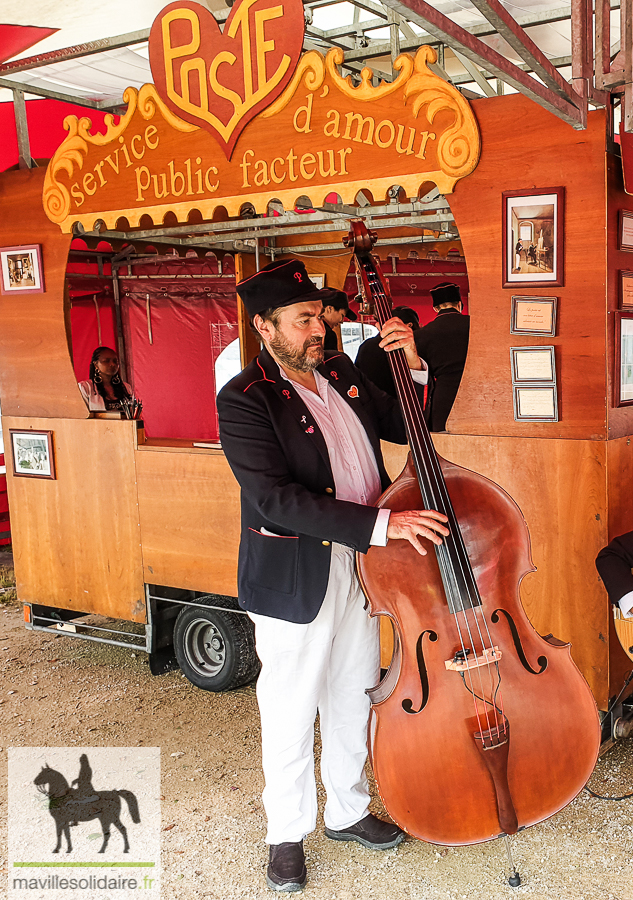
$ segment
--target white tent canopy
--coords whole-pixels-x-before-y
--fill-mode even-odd
[[[0,76],[14,84],[44,92],[52,91],[78,101],[96,101],[114,108],[121,103],[123,90],[129,85],[138,87],[151,79],[146,39],[139,42],[139,31],[144,38],[157,13],[166,5],[165,0],[112,0],[102,5],[79,4],[70,0],[2,0],[2,21],[9,24],[45,26],[59,30],[16,58],[25,58],[115,36],[137,34],[134,43],[76,58],[55,62],[26,71],[0,72]],[[358,70],[366,61],[376,73],[391,79],[393,46],[409,50],[426,41],[437,42],[419,25],[377,0],[358,0],[358,5],[349,1],[306,0],[306,46],[326,50],[333,45],[344,49],[350,70]],[[523,0],[520,4],[505,1],[505,7],[566,79],[570,79],[571,29],[571,6],[558,0]],[[521,64],[522,60],[501,35],[497,33],[469,0],[434,0],[433,7],[453,21],[475,34],[513,63]],[[455,83],[478,96],[501,90],[497,81],[446,46],[439,55],[443,73]],[[611,0],[611,41],[614,53],[619,39],[619,0]],[[217,12],[223,20],[230,11],[222,0],[208,0],[202,4]],[[0,100],[12,100],[11,90],[0,88]]]

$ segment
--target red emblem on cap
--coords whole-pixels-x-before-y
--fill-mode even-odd
[[[294,278],[300,282],[302,282],[302,277],[301,273],[297,272],[294,273]]]
[[[354,384],[348,391],[347,393],[349,397],[353,399],[359,396],[358,388]]]

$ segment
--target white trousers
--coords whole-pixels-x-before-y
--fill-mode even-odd
[[[354,571],[354,552],[333,542],[327,591],[317,618],[309,624],[298,624],[250,613],[255,625],[256,648],[263,667],[256,686],[262,726],[262,758],[265,783],[263,802],[268,821],[267,844],[301,840],[316,827],[317,801],[314,765],[314,723],[319,711],[322,743],[321,776],[328,796],[323,816],[327,827],[338,831],[356,823],[367,814],[370,798],[364,769],[367,756],[367,726],[370,704],[364,690],[377,684],[379,673],[379,626],[377,618],[371,619],[364,607],[365,599]]]

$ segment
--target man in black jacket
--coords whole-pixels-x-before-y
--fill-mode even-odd
[[[354,551],[366,552],[371,545],[385,545],[388,539],[408,539],[422,555],[427,553],[418,536],[440,543],[446,517],[436,512],[377,510],[374,505],[389,481],[380,452],[380,439],[407,442],[397,403],[368,382],[344,354],[324,353],[321,293],[310,283],[302,262],[275,262],[237,286],[239,294],[266,348],[218,396],[221,443],[241,489],[242,530],[238,569],[239,601],[255,622],[256,644],[262,665],[257,691],[262,727],[262,759],[266,784],[263,797],[267,816],[270,853],[266,884],[275,891],[301,890],[307,878],[302,839],[315,828],[317,809],[313,749],[315,717],[319,711],[322,742],[321,773],[327,796],[324,817],[328,838],[355,841],[375,850],[395,847],[405,836],[398,827],[368,814],[369,794],[364,772],[369,701],[364,691],[379,679],[378,620],[368,617],[354,567]],[[392,318],[382,330],[384,346],[404,349],[415,378],[423,384],[425,377],[409,328]]]
[[[624,616],[631,616],[633,612],[633,532],[628,532],[617,537],[600,551],[596,559],[596,566],[608,593],[611,603],[619,605]]]
[[[341,325],[345,319],[352,321],[357,321],[356,313],[349,309],[349,300],[347,295],[344,291],[330,288],[325,288],[321,290],[323,307],[321,317],[325,327],[325,334],[323,343],[324,349],[334,351],[338,350],[337,335],[333,328]]]
[[[393,397],[397,396],[388,356],[384,349],[380,346],[382,339],[379,334],[365,340],[360,346],[356,357],[355,364],[376,386]],[[398,318],[415,333],[419,326],[419,319],[417,313],[411,308],[403,306],[392,309],[392,315]]]
[[[416,333],[416,346],[420,357],[424,359],[430,369],[428,394],[425,409],[425,417],[431,432],[438,432],[446,430],[446,422],[456,396],[462,376],[468,350],[470,317],[462,314],[462,304],[459,288],[453,283],[443,283],[431,289],[433,305],[437,313],[436,318]]]

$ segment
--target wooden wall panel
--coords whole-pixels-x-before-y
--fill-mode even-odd
[[[521,597],[526,613],[540,634],[552,633],[559,638],[572,643],[572,655],[590,685],[601,708],[606,709],[609,692],[609,656],[608,652],[609,604],[593,563],[598,552],[607,542],[606,507],[606,442],[475,437],[443,434],[433,436],[437,450],[445,458],[482,474],[502,486],[518,504],[527,522],[530,533],[533,561],[538,571],[525,576],[521,586]],[[389,473],[393,478],[402,468],[406,455],[405,448],[385,444]]]
[[[0,247],[36,243],[41,245],[45,292],[38,294],[0,295],[0,401],[4,415],[79,418],[87,418],[88,412],[76,383],[69,352],[64,311],[64,280],[71,238],[45,216],[42,205],[42,191],[45,169],[34,169],[0,173]]]
[[[633,434],[633,406],[617,407],[619,384],[616,373],[616,311],[619,307],[620,291],[620,270],[633,271],[633,252],[618,250],[619,213],[622,209],[633,210],[633,198],[624,192],[621,161],[619,157],[608,155],[607,160],[607,276],[608,283],[607,298],[607,313],[605,325],[606,339],[606,359],[607,381],[606,403],[608,420],[608,438],[612,439],[627,435]]]
[[[606,292],[605,275],[606,206],[605,191],[605,121],[603,111],[590,112],[586,131],[576,131],[519,94],[472,102],[482,133],[482,155],[476,171],[458,183],[449,199],[463,243],[470,285],[471,336],[468,360],[458,396],[448,423],[449,432],[557,438],[604,439],[606,433],[604,340]],[[566,192],[565,230],[565,283],[563,287],[502,288],[502,191],[532,189],[536,191],[564,185]],[[515,423],[513,413],[509,347],[554,343],[558,362],[560,423]],[[559,296],[559,325],[557,338],[510,335],[511,295]]]
[[[145,580],[150,583],[237,596],[237,562],[240,528],[239,488],[221,451],[190,453],[180,450],[140,448],[136,451],[136,462]]]
[[[134,463],[135,422],[89,419],[18,418],[3,416],[13,548],[18,596],[21,601],[56,606],[141,622],[145,622],[145,603],[142,572],[140,534]],[[12,476],[9,428],[53,431],[56,480]]]

